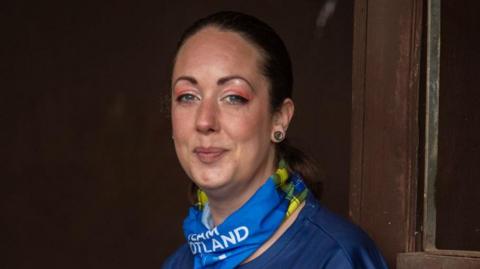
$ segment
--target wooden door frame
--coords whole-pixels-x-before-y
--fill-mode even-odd
[[[418,98],[422,18],[422,0],[403,1],[357,0],[354,7],[354,27],[352,97],[352,146],[349,213],[351,218],[368,232],[380,247],[390,267],[395,267],[397,253],[414,251],[416,239],[417,178],[418,148]]]
[[[356,0],[354,6],[353,61],[352,84],[352,145],[349,212],[350,217],[370,234],[382,251],[387,260],[390,268],[480,268],[480,258],[463,251],[440,251],[423,244],[422,225],[429,224],[422,221],[424,204],[423,190],[418,188],[419,172],[419,145],[424,145],[419,140],[419,116],[425,115],[419,112],[419,90],[424,88],[420,86],[421,58],[422,36],[426,34],[421,20],[426,20],[423,9],[429,7],[431,0],[412,0],[408,1],[394,0],[387,1],[373,0]]]

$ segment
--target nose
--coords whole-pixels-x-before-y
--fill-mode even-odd
[[[201,133],[206,134],[212,133],[218,131],[219,127],[218,116],[218,106],[214,100],[203,99],[197,111],[196,120],[196,127],[197,131]]]

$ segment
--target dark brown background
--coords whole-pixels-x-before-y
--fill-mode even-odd
[[[323,202],[336,212],[347,216],[350,143],[352,34],[353,1],[338,1],[334,14],[324,27],[316,25],[318,15],[326,1],[212,1],[206,2],[180,0],[119,3],[115,2],[25,1],[7,2],[0,7],[1,57],[1,140],[0,268],[159,268],[164,258],[182,243],[181,223],[186,213],[188,180],[177,162],[171,141],[170,121],[162,109],[168,89],[168,76],[175,44],[182,30],[197,18],[218,10],[231,9],[256,15],[271,24],[285,40],[294,62],[296,112],[289,136],[295,144],[315,158],[323,169],[324,189]]]
[[[480,251],[480,168],[480,93],[478,83],[480,71],[480,39],[479,35],[480,21],[478,14],[480,7],[480,2],[473,0],[461,0],[454,3],[450,1],[442,1],[441,27],[442,31],[440,65],[439,127],[438,146],[438,174],[436,184],[437,197],[436,195],[437,218],[436,243],[438,248],[443,249],[470,250]]]

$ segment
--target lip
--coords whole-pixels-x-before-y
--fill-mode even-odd
[[[222,158],[228,150],[223,148],[217,147],[198,147],[194,148],[193,152],[202,163],[210,164],[215,162]]]

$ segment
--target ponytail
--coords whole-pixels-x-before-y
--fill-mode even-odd
[[[304,180],[310,191],[318,198],[320,198],[322,190],[322,182],[319,173],[318,167],[312,159],[299,149],[291,145],[287,139],[277,144],[277,158],[278,160],[282,159],[286,161],[289,167],[290,172],[294,172],[300,174]]]

